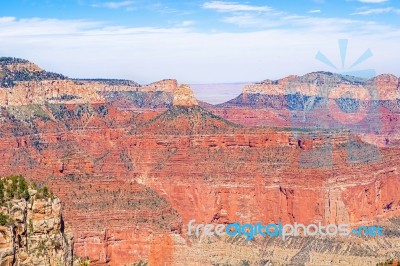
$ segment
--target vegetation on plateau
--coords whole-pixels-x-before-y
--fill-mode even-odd
[[[31,196],[28,189],[32,189],[32,191],[37,191],[34,194],[34,199],[39,199],[54,198],[52,192],[45,186],[40,186],[35,183],[29,184],[22,175],[13,175],[6,177],[0,177],[0,206],[4,206],[7,201],[15,199],[22,199],[29,200]]]

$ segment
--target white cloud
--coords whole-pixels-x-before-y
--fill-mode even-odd
[[[101,7],[113,9],[119,9],[117,8],[127,7],[129,11],[130,9],[131,11],[132,7],[129,7],[135,2],[133,1],[122,1],[118,2],[108,2],[96,4],[93,4],[92,7]]]
[[[364,3],[383,3],[389,1],[387,0],[358,0],[359,2]]]
[[[0,23],[4,23],[11,22],[15,21],[17,19],[14,17],[0,17]]]
[[[6,19],[0,18],[0,38],[11,38],[15,37],[22,38],[48,38],[67,38],[71,36],[77,37],[82,36],[107,36],[130,35],[139,34],[162,33],[171,33],[183,32],[187,31],[183,27],[168,28],[142,27],[107,26],[104,22],[97,21],[77,20],[42,19],[38,18],[28,19]],[[181,24],[189,24],[187,22]]]
[[[178,26],[187,27],[194,25],[195,23],[194,21],[186,20],[184,21],[181,22],[183,23],[178,24]]]
[[[105,24],[98,21],[76,20],[68,20],[46,19],[34,18],[30,19],[26,19],[6,18],[2,17],[4,18],[0,18],[0,37],[7,37],[14,36],[23,37],[46,36],[68,35],[73,34],[86,32],[89,30],[95,29]]]
[[[222,22],[236,25],[249,27],[250,26],[254,27],[267,28],[274,28],[282,25],[281,21],[276,21],[268,19],[263,19],[263,18],[259,16],[255,16],[251,14],[238,14],[236,15],[229,16],[222,18]]]
[[[262,28],[252,32],[195,32],[186,27],[178,26],[169,28],[109,26],[103,22],[78,20],[33,19],[0,18],[0,56],[9,56],[25,58],[38,64],[47,70],[62,73],[70,77],[87,78],[124,78],[146,83],[166,78],[175,78],[184,83],[205,83],[251,81],[280,78],[292,74],[300,74],[320,70],[330,70],[314,58],[317,51],[321,50],[340,65],[340,56],[337,45],[337,38],[350,38],[348,62],[353,62],[361,52],[370,47],[375,56],[361,67],[374,68],[380,73],[387,72],[400,75],[400,55],[397,51],[400,40],[400,31],[395,28],[374,23],[354,20],[328,19],[286,15],[278,20],[274,17],[267,21],[265,17],[259,18],[253,23],[274,23],[291,25],[291,27],[272,27]]]
[[[320,10],[309,10],[308,13],[319,13],[322,11]]]
[[[324,31],[329,32],[336,32],[340,31],[345,32],[368,32],[371,28],[376,26],[379,27],[379,24],[372,22],[368,22],[361,20],[338,18],[323,18],[311,16],[304,16],[285,14],[287,13],[273,12],[255,14],[247,12],[243,12],[239,13],[233,13],[220,19],[222,22],[244,27],[251,27],[261,29],[279,29],[283,31],[289,28],[301,31],[310,30],[310,29],[322,32]]]
[[[385,8],[379,8],[367,9],[363,9],[354,13],[351,14],[353,15],[369,15],[380,14],[395,13],[399,14],[400,10],[392,8],[393,7],[389,7]]]
[[[249,11],[257,11],[262,12],[271,11],[272,9],[271,7],[265,6],[257,6],[241,4],[235,2],[215,1],[212,1],[204,3],[202,7],[206,9],[211,9],[215,10],[219,12],[230,12]]]
[[[147,6],[147,8],[153,11],[157,12],[161,14],[173,14],[171,13],[180,14],[187,14],[187,12],[178,10],[179,9],[172,8],[167,5],[163,4],[159,2],[155,3],[153,3]]]

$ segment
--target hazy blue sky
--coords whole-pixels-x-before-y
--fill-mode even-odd
[[[180,82],[195,83],[236,82],[259,81],[267,78],[276,79],[292,74],[301,74],[318,70],[337,71],[314,58],[319,50],[338,67],[338,71],[347,70],[369,48],[374,55],[351,70],[374,69],[379,73],[389,72],[399,76],[400,12],[400,1],[388,0],[315,0],[289,1],[285,0],[245,1],[153,1],[137,0],[115,1],[87,0],[14,0],[0,2],[0,56],[10,56],[26,58],[49,70],[62,73],[71,77],[91,77],[124,78],[146,83],[166,78],[177,78]],[[343,70],[337,39],[348,39],[348,53]]]

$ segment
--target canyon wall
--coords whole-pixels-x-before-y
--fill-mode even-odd
[[[13,172],[29,173],[33,180],[48,185],[64,203],[65,219],[74,229],[76,254],[83,257],[89,256],[92,262],[99,265],[109,263],[115,265],[152,260],[159,256],[175,265],[191,261],[204,245],[191,249],[186,229],[189,220],[208,223],[251,222],[262,221],[291,223],[296,222],[349,223],[354,225],[381,223],[400,215],[400,199],[396,189],[400,184],[397,161],[399,149],[387,147],[378,150],[347,132],[300,132],[248,129],[233,125],[195,107],[176,107],[160,116],[127,119],[125,123],[114,110],[101,119],[101,113],[90,113],[91,119],[85,122],[85,116],[68,118],[71,129],[67,130],[62,126],[62,122],[43,121],[37,118],[35,128],[40,128],[43,133],[36,135],[7,136],[3,128],[0,146],[2,147],[1,174]],[[109,119],[119,121],[122,128],[103,127],[103,123]],[[368,245],[366,241],[356,240],[354,245]],[[290,245],[281,252],[296,252]],[[168,250],[168,254],[160,255],[157,250]],[[72,126],[85,123],[86,129]],[[395,246],[398,240],[394,237],[390,243]],[[199,266],[208,256],[199,258]],[[291,261],[291,255],[286,254],[286,260]],[[298,251],[307,243],[303,242]],[[212,250],[211,244],[207,250]],[[358,256],[355,251],[352,256]]]

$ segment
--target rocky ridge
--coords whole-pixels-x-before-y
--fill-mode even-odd
[[[73,80],[62,75],[44,71],[34,64],[26,60],[14,58],[3,58],[0,58],[0,106],[20,106],[36,104],[37,105],[43,105],[47,103],[56,104],[88,104],[105,103],[110,95],[113,96],[112,92],[149,93],[163,92],[171,95],[177,88],[177,80],[164,80],[146,85],[142,86],[132,81],[120,80],[87,79]]]
[[[242,94],[287,95],[298,93],[305,96],[313,96],[334,99],[345,97],[361,100],[393,100],[400,98],[399,83],[399,78],[393,75],[387,74],[383,74],[368,80],[366,79],[343,75],[326,72],[315,72],[300,76],[290,76],[276,81],[268,80],[259,83],[246,85],[243,90]]]
[[[17,82],[30,81],[55,80],[62,80],[67,78],[60,74],[45,71],[41,69],[36,65],[26,60],[16,58],[6,57],[2,57],[0,60],[0,87],[13,88]]]
[[[329,129],[338,128],[347,128],[351,130],[365,133],[378,132],[383,135],[391,134],[399,129],[393,121],[397,121],[400,113],[400,100],[399,78],[393,75],[383,74],[369,80],[325,72],[317,72],[300,76],[290,76],[276,81],[268,80],[258,83],[245,86],[241,94],[234,99],[210,108],[215,114],[233,122],[247,126],[274,126],[298,128],[325,128]]]

